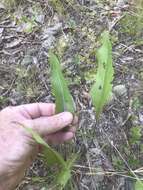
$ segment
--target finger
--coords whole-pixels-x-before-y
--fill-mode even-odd
[[[26,114],[28,118],[32,118],[33,119],[44,116],[50,116],[54,114],[55,114],[55,104],[51,103],[34,103],[30,104],[27,104],[19,106],[14,107],[19,110],[21,113]]]
[[[74,116],[70,113],[68,112],[64,112],[50,117],[41,117],[37,119],[31,120],[26,120],[24,123],[24,125],[31,128],[37,132],[42,135],[45,135],[57,132],[58,131],[59,131],[72,123],[73,117]]]
[[[69,127],[67,132],[70,132],[75,133],[76,131],[76,127],[75,126],[71,126]]]
[[[45,142],[46,140],[48,144],[54,144],[54,145],[63,143],[63,142],[71,140],[74,136],[74,133],[70,132],[65,132],[67,133],[63,132],[58,132],[53,134],[46,136],[48,137],[43,138],[45,139]]]
[[[61,131],[66,132],[71,132],[75,133],[76,131],[76,127],[71,125],[70,125],[66,127]]]

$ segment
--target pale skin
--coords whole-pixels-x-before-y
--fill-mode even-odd
[[[77,119],[73,119],[73,115],[68,112],[64,112],[59,114],[55,114],[55,104],[39,103],[33,103],[35,104],[30,104],[13,107],[8,107],[4,109],[0,113],[0,190],[14,190],[19,183],[20,183],[24,176],[26,171],[33,161],[38,153],[40,149],[38,144],[34,140],[31,135],[27,132],[23,126],[30,127],[45,139],[48,143],[53,144],[57,144],[62,143],[71,139],[74,137],[75,127],[69,127],[65,130],[61,130],[74,123],[75,124],[77,123]]]

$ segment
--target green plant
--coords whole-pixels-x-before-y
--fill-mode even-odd
[[[143,189],[143,185],[142,181],[137,180],[135,183],[135,190],[142,190]]]
[[[54,187],[56,184],[56,189],[58,189],[62,190],[66,185],[71,177],[71,169],[76,158],[76,155],[72,155],[69,159],[65,161],[61,155],[56,151],[49,146],[36,132],[28,128],[25,129],[33,136],[33,137],[37,143],[43,145],[44,148],[43,153],[43,158],[45,162],[48,166],[53,166],[53,165],[57,166],[58,170],[55,175],[54,182]],[[75,107],[73,99],[68,89],[68,87],[65,79],[63,75],[61,70],[60,63],[56,55],[50,51],[49,54],[49,60],[51,68],[51,79],[52,91],[55,97],[56,103],[56,112],[59,113],[65,111],[69,111],[73,113],[75,112]]]
[[[96,110],[97,118],[98,118],[102,110],[104,105],[105,105],[109,98],[112,90],[112,85],[111,83],[113,79],[113,72],[114,74],[112,63],[112,48],[111,43],[109,37],[109,33],[106,31],[102,33],[101,37],[101,41],[102,45],[99,49],[97,54],[98,62],[98,67],[96,77],[96,82],[93,86],[91,90],[91,94],[92,100]],[[62,73],[60,62],[56,55],[51,51],[49,53],[49,61],[51,68],[51,84],[52,92],[55,97],[56,107],[56,112],[59,113],[65,111],[69,111],[73,113],[75,112],[75,105],[72,97],[70,93],[68,88],[67,83]],[[71,169],[73,161],[70,160],[70,164],[65,167],[64,166],[58,175],[57,181],[61,184],[61,189],[65,186],[71,175]],[[55,155],[56,156],[57,155],[53,154],[52,157]],[[61,159],[61,155],[59,158]],[[66,164],[68,163],[67,161]]]
[[[55,95],[56,105],[56,112],[59,113],[64,111],[68,111],[72,113],[76,112],[75,111],[75,104],[71,95],[68,89],[68,87],[65,79],[64,78],[61,70],[60,63],[56,55],[51,52],[49,52],[49,60],[51,67],[51,78],[52,90],[54,97]]]
[[[56,172],[53,184],[54,184],[55,187],[56,185],[56,189],[62,190],[66,185],[71,177],[71,169],[76,159],[76,155],[72,155],[70,159],[66,161],[63,158],[60,154],[49,146],[43,139],[39,134],[30,128],[23,126],[27,131],[28,132],[32,135],[33,139],[39,144],[43,146],[43,158],[46,164],[51,167],[51,166],[56,165],[57,165],[59,171],[57,172],[56,170]]]
[[[109,33],[106,31],[104,31],[101,35],[101,46],[98,50],[97,53],[97,57],[98,65],[97,72],[95,78],[96,82],[93,85],[90,92],[94,107],[95,107],[96,115],[97,118],[99,118],[100,113],[101,113],[104,106],[108,101],[112,92],[112,84],[114,71],[112,63],[112,46],[110,40]]]
[[[37,143],[43,145],[45,148],[43,152],[44,152],[44,156],[46,159],[47,164],[51,166],[52,165],[56,163],[57,164],[58,164],[63,167],[66,167],[65,161],[64,160],[59,153],[58,153],[54,150],[41,138],[39,134],[32,130],[33,129],[27,128],[25,126],[25,128],[32,136]],[[49,156],[46,156],[47,155]]]
[[[56,184],[56,189],[58,189],[62,190],[66,185],[71,177],[71,173],[73,164],[75,161],[77,154],[72,154],[69,159],[64,160],[64,158],[56,151],[52,148],[42,139],[40,135],[31,129],[26,127],[27,126],[23,126],[32,136],[35,141],[39,144],[43,146],[43,158],[47,166],[53,166],[57,168],[56,171],[56,175],[54,172],[54,181],[51,185],[55,186]],[[68,111],[74,114],[75,110],[75,105],[72,97],[69,91],[68,86],[62,72],[61,68],[60,63],[56,55],[50,51],[49,54],[49,60],[51,68],[51,79],[52,91],[55,97],[56,103],[56,112],[59,113],[64,111]],[[22,70],[18,68],[17,73],[18,75],[20,80],[27,79],[28,79],[29,75],[28,70],[23,70],[23,67]],[[32,81],[31,79],[32,75],[30,75],[30,81]],[[26,81],[24,80],[24,86],[25,84],[26,86]],[[35,73],[34,71],[34,75],[35,77]]]

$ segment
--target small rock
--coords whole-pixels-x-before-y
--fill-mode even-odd
[[[48,49],[50,48],[55,41],[55,37],[51,35],[49,35],[49,37],[45,40],[43,41],[42,46],[43,48]]]
[[[143,113],[139,113],[139,119],[141,123],[142,126],[143,124]]]
[[[0,9],[6,9],[5,5],[4,4],[0,2]]]
[[[49,36],[53,36],[59,32],[62,28],[62,23],[57,23],[52,27],[53,26],[49,27],[46,27],[43,29],[42,40],[49,38]]]
[[[41,39],[43,41],[42,46],[43,47],[46,49],[49,49],[55,41],[56,40],[55,35],[60,31],[62,27],[62,23],[58,23],[52,27],[46,27],[43,29],[43,33]]]
[[[89,150],[92,154],[97,155],[101,154],[101,149],[97,148],[90,148],[90,150]]]
[[[113,92],[114,92],[116,96],[126,96],[127,95],[127,91],[126,86],[121,84],[122,85],[118,85],[113,88]]]
[[[32,64],[32,56],[28,55],[26,55],[23,59],[21,63],[21,65],[23,65],[27,66],[31,64]]]
[[[41,14],[40,15],[36,15],[35,18],[35,19],[38,23],[43,24],[45,19],[45,15]]]
[[[118,0],[117,3],[117,7],[122,7],[126,4],[125,0]]]

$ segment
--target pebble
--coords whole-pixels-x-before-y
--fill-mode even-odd
[[[115,86],[113,89],[114,94],[117,96],[126,96],[127,94],[127,90],[125,85],[120,84],[120,85]]]

